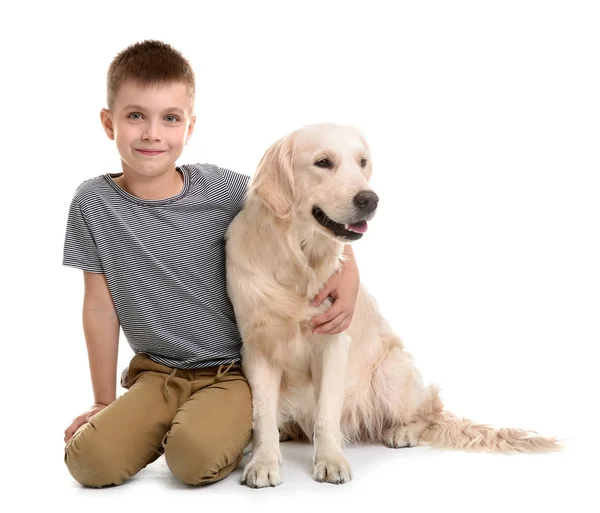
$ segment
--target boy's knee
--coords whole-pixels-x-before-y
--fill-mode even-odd
[[[130,476],[119,467],[117,462],[113,461],[106,451],[103,450],[100,444],[95,444],[92,437],[79,437],[77,432],[72,439],[68,442],[65,448],[65,462],[68,469],[74,479],[82,485],[88,487],[101,487],[121,484]]]
[[[243,456],[243,451],[250,441],[251,430],[244,432],[238,437],[228,441],[220,441],[201,439],[190,429],[179,425],[166,436],[164,444],[166,462],[173,475],[183,482],[192,485],[205,484],[221,480],[226,477],[237,467]]]

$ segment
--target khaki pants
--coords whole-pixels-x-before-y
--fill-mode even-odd
[[[209,483],[223,479],[236,468],[251,437],[252,418],[250,389],[239,365],[190,370],[174,369],[154,362],[145,355],[137,353],[131,361],[125,386],[130,389],[79,429],[65,447],[65,462],[72,476],[83,486],[97,487],[120,484],[154,461],[164,452],[167,465],[174,475],[183,482],[193,485]]]

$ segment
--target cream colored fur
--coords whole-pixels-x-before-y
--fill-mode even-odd
[[[329,299],[318,308],[310,307],[310,301],[342,263],[343,242],[318,223],[311,213],[316,204],[332,219],[344,223],[356,218],[353,198],[360,191],[370,190],[371,160],[367,143],[355,128],[331,124],[306,126],[277,141],[266,152],[250,184],[244,207],[231,224],[226,236],[228,290],[243,340],[243,367],[252,389],[254,426],[252,458],[244,470],[242,481],[253,487],[273,486],[281,483],[279,437],[304,435],[315,443],[313,477],[320,481],[342,483],[351,480],[351,469],[341,450],[345,442],[383,443],[391,447],[409,447],[421,443],[479,451],[517,452],[551,450],[559,447],[557,442],[520,429],[496,429],[459,418],[445,411],[435,386],[425,387],[411,356],[378,309],[375,301],[361,284],[352,323],[344,333],[337,335],[313,335],[307,321],[328,308]],[[324,169],[314,164],[325,156],[335,165],[332,169]]]

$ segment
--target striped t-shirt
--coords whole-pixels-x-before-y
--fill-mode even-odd
[[[162,200],[144,200],[127,193],[112,179],[119,174],[107,174],[87,180],[79,186],[70,205],[62,264],[105,275],[122,330],[135,353],[142,352],[158,363],[177,368],[199,368],[240,361],[241,338],[235,320],[233,308],[226,292],[224,233],[242,206],[249,177],[211,164],[196,164],[177,167],[184,177],[184,187],[178,195]]]

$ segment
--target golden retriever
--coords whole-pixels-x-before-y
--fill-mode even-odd
[[[243,208],[233,221],[226,234],[226,258],[227,286],[243,340],[243,368],[251,387],[253,400],[253,428],[252,457],[243,472],[242,481],[254,488],[281,484],[279,437],[305,437],[314,441],[314,479],[341,484],[351,480],[351,470],[341,448],[347,442],[383,443],[391,447],[410,447],[420,443],[478,451],[515,452],[552,450],[560,447],[556,441],[522,429],[495,429],[463,419],[445,411],[435,386],[425,387],[410,354],[379,311],[374,300],[361,284],[351,325],[345,332],[335,335],[314,335],[308,322],[331,304],[328,299],[316,309],[309,304],[331,275],[340,268],[344,244],[361,238],[376,210],[378,197],[369,185],[372,169],[369,147],[360,132],[353,127],[328,124],[306,126],[276,141],[265,153],[249,185]]]

